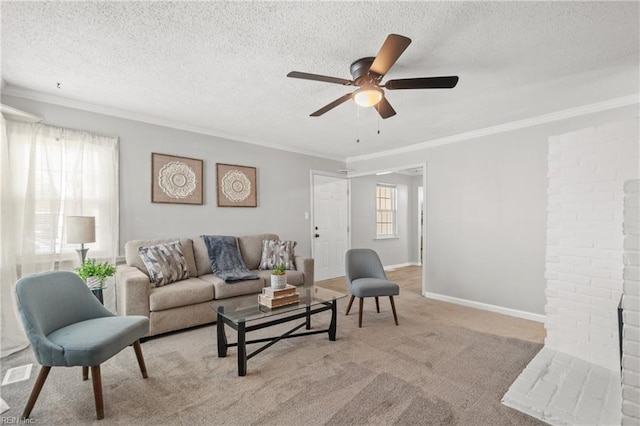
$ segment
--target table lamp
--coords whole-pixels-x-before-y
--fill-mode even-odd
[[[67,216],[67,243],[76,244],[81,244],[81,248],[76,250],[81,260],[81,265],[85,262],[86,254],[89,250],[83,246],[87,243],[95,242],[95,217],[91,216]]]

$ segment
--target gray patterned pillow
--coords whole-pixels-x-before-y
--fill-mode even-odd
[[[179,241],[173,241],[175,242],[165,243],[147,247],[139,247],[138,252],[148,271],[151,283],[151,287],[158,287],[188,278],[189,274],[185,258]]]
[[[285,269],[290,270],[295,270],[295,262],[294,264],[295,254],[294,248],[298,242],[292,241],[270,240],[263,240],[262,245],[262,252],[261,261],[259,267],[260,270],[270,270],[281,264],[285,264]]]

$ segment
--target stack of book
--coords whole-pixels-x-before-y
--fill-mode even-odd
[[[299,294],[295,286],[287,284],[285,288],[281,289],[273,289],[269,287],[263,288],[262,292],[259,296],[259,303],[264,306],[270,308],[274,308],[297,303],[299,302]]]

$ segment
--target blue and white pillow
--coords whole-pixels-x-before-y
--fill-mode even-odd
[[[165,243],[147,247],[140,247],[138,250],[140,256],[147,269],[152,287],[158,287],[188,278],[189,274],[185,258],[179,241],[173,241],[175,242]]]

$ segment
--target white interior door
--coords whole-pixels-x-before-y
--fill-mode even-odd
[[[343,177],[337,177],[313,173],[312,177],[313,185],[313,221],[312,225],[313,249],[313,256],[315,260],[315,280],[320,281],[345,275],[344,262],[345,253],[349,246],[348,211],[348,180]]]

